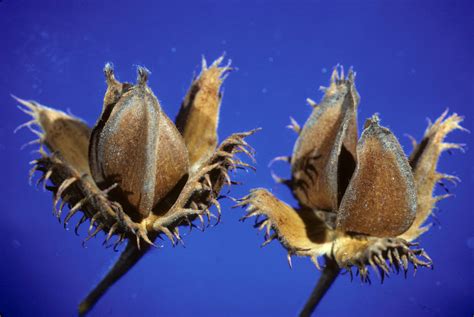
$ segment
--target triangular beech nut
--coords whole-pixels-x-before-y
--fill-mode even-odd
[[[157,99],[151,90],[146,84],[148,73],[144,68],[138,68],[138,83],[120,95],[116,102],[107,104],[111,100],[106,95],[103,114],[92,132],[89,153],[89,159],[92,175],[98,185],[104,188],[115,183],[119,185],[111,194],[111,198],[119,201],[126,213],[135,212],[134,216],[146,217],[159,202],[183,183],[188,174],[189,166],[187,150],[181,135],[172,122],[162,110]],[[111,92],[110,81],[107,95]]]
[[[407,230],[413,222],[416,214],[416,192],[413,175],[407,159],[398,141],[389,129],[379,125],[376,114],[366,122],[365,129],[357,146],[357,166],[347,189],[340,204],[337,217],[337,229],[348,232],[380,237],[398,236]]]
[[[333,74],[331,84],[327,89],[320,106],[316,107],[302,129],[293,151],[291,163],[292,169],[292,187],[294,195],[302,205],[313,208],[336,211],[340,200],[355,167],[357,139],[357,116],[356,112],[359,101],[359,97],[354,84],[354,75],[351,69],[347,78],[339,79]],[[337,74],[337,68],[333,71]]]

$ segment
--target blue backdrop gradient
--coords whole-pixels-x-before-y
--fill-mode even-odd
[[[234,197],[242,196],[253,187],[266,187],[288,203],[296,203],[286,188],[273,182],[267,164],[274,156],[290,154],[295,140],[295,134],[285,128],[291,115],[302,125],[312,109],[304,103],[307,96],[319,101],[322,95],[317,87],[328,84],[331,68],[338,63],[357,70],[356,84],[360,94],[359,124],[378,111],[384,125],[393,130],[408,153],[412,148],[405,132],[420,139],[427,125],[426,118],[436,119],[446,108],[466,116],[464,126],[472,131],[474,116],[474,1],[469,1],[91,1],[40,1],[4,0],[0,3],[0,143],[1,170],[0,229],[0,315],[5,316],[73,316],[80,301],[103,275],[119,254],[101,246],[102,237],[88,242],[85,249],[81,247],[85,226],[78,238],[71,230],[65,231],[52,215],[52,195],[28,185],[29,162],[35,158],[31,148],[20,150],[21,145],[34,138],[27,128],[13,135],[13,129],[28,119],[17,107],[10,93],[73,113],[93,125],[101,110],[105,85],[102,69],[106,62],[113,62],[120,80],[135,81],[137,65],[144,65],[152,71],[149,83],[169,116],[174,118],[194,73],[199,72],[202,54],[210,61],[225,53],[237,69],[225,82],[219,129],[221,139],[235,132],[262,126],[262,131],[248,140],[257,150],[257,173],[241,173],[236,177],[245,184],[231,189]],[[237,222],[244,210],[230,208],[232,202],[223,202],[223,219],[221,224],[204,232],[195,231],[185,237],[186,247],[172,247],[168,242],[163,249],[152,250],[102,298],[89,316],[295,316],[306,300],[320,274],[308,259],[293,258],[293,270],[288,267],[285,250],[275,241],[263,249],[259,247],[264,238],[248,223]],[[435,262],[435,270],[420,269],[415,277],[392,276],[382,285],[377,281],[369,286],[341,275],[316,311],[322,316],[471,316],[474,312],[474,223],[473,214],[474,156],[469,147],[473,135],[455,131],[448,141],[466,143],[466,153],[443,154],[439,170],[461,177],[462,181],[456,188],[448,184],[455,197],[439,203],[434,227],[419,240]],[[287,166],[277,165],[274,170],[282,176],[289,174]]]

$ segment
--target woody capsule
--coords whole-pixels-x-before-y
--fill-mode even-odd
[[[38,143],[40,157],[32,162],[31,176],[37,171],[41,172],[40,183],[53,194],[53,213],[67,227],[74,215],[80,215],[76,228],[76,234],[80,224],[89,221],[89,229],[86,241],[102,232],[105,245],[117,248],[122,242],[127,241],[126,247],[113,267],[79,306],[79,314],[87,313],[111,285],[132,268],[145,253],[154,245],[156,237],[165,236],[174,244],[182,241],[179,228],[183,226],[195,227],[195,220],[210,223],[212,218],[220,219],[219,193],[224,185],[233,185],[229,173],[238,168],[246,168],[250,166],[236,158],[235,154],[242,152],[252,157],[252,150],[244,139],[256,131],[232,134],[218,145],[217,126],[222,95],[220,90],[223,80],[231,69],[229,65],[221,66],[223,56],[208,67],[204,59],[201,73],[193,81],[174,122],[165,114],[158,100],[147,83],[149,72],[143,67],[138,67],[138,77],[135,84],[118,81],[110,63],[104,69],[107,86],[101,114],[93,129],[79,119],[63,112],[15,97],[25,108],[19,108],[33,118],[19,127],[27,127],[39,137],[30,143]],[[65,216],[63,210],[65,206],[70,207]],[[216,212],[210,212],[213,205]]]
[[[381,125],[377,114],[366,120],[360,138],[357,129],[357,109],[360,99],[355,86],[355,74],[351,69],[346,77],[341,67],[336,67],[332,74],[329,87],[323,89],[325,93],[319,105],[308,98],[308,102],[314,109],[302,129],[293,119],[290,127],[298,133],[292,155],[275,158],[289,163],[291,167],[291,179],[283,179],[273,175],[277,182],[287,185],[298,202],[298,206],[292,207],[280,200],[267,190],[262,188],[254,189],[236,205],[248,208],[243,220],[256,215],[255,227],[266,231],[264,246],[276,238],[288,251],[289,266],[293,255],[310,257],[319,270],[319,256],[325,257],[325,266],[319,281],[300,315],[309,317],[341,270],[347,270],[353,277],[353,268],[363,282],[370,282],[369,268],[382,279],[392,273],[402,270],[406,273],[410,262],[415,270],[419,267],[432,267],[432,261],[424,250],[413,241],[429,229],[429,225],[423,226],[438,201],[449,195],[433,196],[435,185],[444,179],[455,182],[458,178],[435,171],[437,163],[442,151],[461,148],[461,145],[443,142],[446,135],[455,129],[465,130],[459,125],[463,118],[455,114],[447,116],[447,111],[429,125],[420,143],[413,141],[414,149],[410,155],[406,156],[394,134],[387,128]]]

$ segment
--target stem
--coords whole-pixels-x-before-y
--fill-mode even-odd
[[[323,297],[335,280],[339,274],[340,270],[341,270],[334,259],[325,256],[325,267],[317,283],[305,305],[299,316],[302,317],[307,317],[311,316],[317,306]]]
[[[126,247],[114,265],[107,274],[82,302],[79,306],[79,315],[83,316],[90,311],[97,302],[111,286],[127,273],[146,252],[150,249],[150,245],[142,242],[141,248],[138,249],[135,241],[131,241],[129,240]]]

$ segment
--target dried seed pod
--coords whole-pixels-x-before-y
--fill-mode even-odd
[[[337,229],[342,231],[359,233],[379,237],[389,237],[396,236],[406,231],[412,225],[416,212],[416,191],[412,172],[407,159],[398,141],[388,128],[380,126],[378,118],[375,114],[367,123],[357,147],[357,166],[337,212]]]
[[[42,175],[38,182],[54,194],[53,213],[60,221],[65,204],[71,207],[64,218],[64,227],[79,212],[84,213],[76,226],[75,232],[84,221],[91,220],[86,241],[103,231],[105,238],[104,244],[108,245],[113,236],[118,237],[113,244],[114,249],[126,240],[127,246],[118,260],[103,279],[79,306],[79,313],[83,314],[90,310],[108,288],[133,267],[150,248],[157,237],[164,235],[174,244],[182,239],[179,233],[179,226],[194,226],[193,221],[197,219],[203,220],[203,215],[220,219],[220,205],[217,199],[224,184],[231,185],[230,171],[240,168],[245,169],[251,166],[237,159],[234,155],[241,152],[253,158],[253,150],[244,139],[257,130],[231,134],[218,147],[216,131],[220,99],[219,88],[222,80],[221,75],[228,67],[219,67],[220,57],[209,70],[205,65],[200,78],[191,86],[199,88],[193,102],[185,102],[190,114],[181,117],[179,126],[185,130],[185,140],[163,111],[157,99],[147,85],[148,72],[143,68],[138,68],[138,84],[121,83],[115,77],[111,65],[107,64],[104,70],[107,84],[102,113],[93,131],[78,119],[59,111],[42,106],[35,102],[16,99],[28,109],[19,108],[33,118],[19,127],[27,127],[39,137],[31,143],[40,143],[40,158],[34,161],[30,176],[39,171]],[[188,149],[194,154],[193,165],[189,164]],[[208,119],[209,125],[200,125],[200,119]],[[211,206],[216,206],[217,216],[211,213]],[[201,136],[210,142],[200,143],[201,139],[194,136]],[[47,146],[50,154],[43,149],[43,144]],[[36,124],[42,131],[32,129]]]
[[[256,226],[267,231],[265,244],[277,239],[288,251],[288,260],[293,255],[308,256],[319,270],[318,257],[324,256],[326,264],[321,276],[300,316],[309,316],[343,268],[353,277],[352,267],[364,282],[371,282],[370,273],[376,273],[382,281],[391,272],[407,271],[410,263],[415,271],[419,267],[432,267],[432,261],[423,249],[417,248],[417,244],[411,242],[430,227],[422,227],[437,202],[447,196],[432,197],[435,185],[439,180],[446,179],[456,181],[455,177],[437,172],[436,167],[440,155],[444,150],[462,147],[458,144],[444,143],[445,136],[455,129],[464,129],[459,125],[463,118],[455,114],[446,118],[446,112],[428,128],[423,139],[407,159],[394,135],[386,128],[379,126],[377,115],[368,121],[360,139],[357,144],[356,110],[359,98],[355,89],[353,72],[346,79],[336,68],[331,77],[331,85],[327,89],[320,106],[309,99],[310,106],[316,107],[301,131],[293,119],[290,128],[300,133],[291,157],[292,179],[287,181],[276,180],[290,186],[300,206],[292,208],[264,189],[253,190],[236,205],[248,208],[244,219],[254,216],[266,218]],[[288,157],[283,156],[276,159],[288,161]]]
[[[320,105],[316,107],[302,129],[294,147],[291,159],[292,174],[291,187],[300,204],[307,207],[334,211],[336,209],[351,176],[355,165],[357,137],[357,121],[356,112],[359,101],[359,97],[354,84],[354,74],[351,69],[347,78],[340,76],[336,67],[333,73],[330,84]]]
[[[127,212],[135,211],[142,217],[148,216],[158,203],[174,190],[178,193],[186,181],[189,166],[187,150],[180,133],[162,110],[157,99],[146,83],[148,75],[147,69],[138,68],[138,83],[127,90],[113,103],[107,104],[107,97],[102,115],[92,132],[89,155],[91,170],[94,179],[101,187],[106,188],[115,183],[119,185],[110,195],[124,206],[129,207]],[[107,95],[110,93],[113,72],[106,68],[107,81],[109,85]]]

